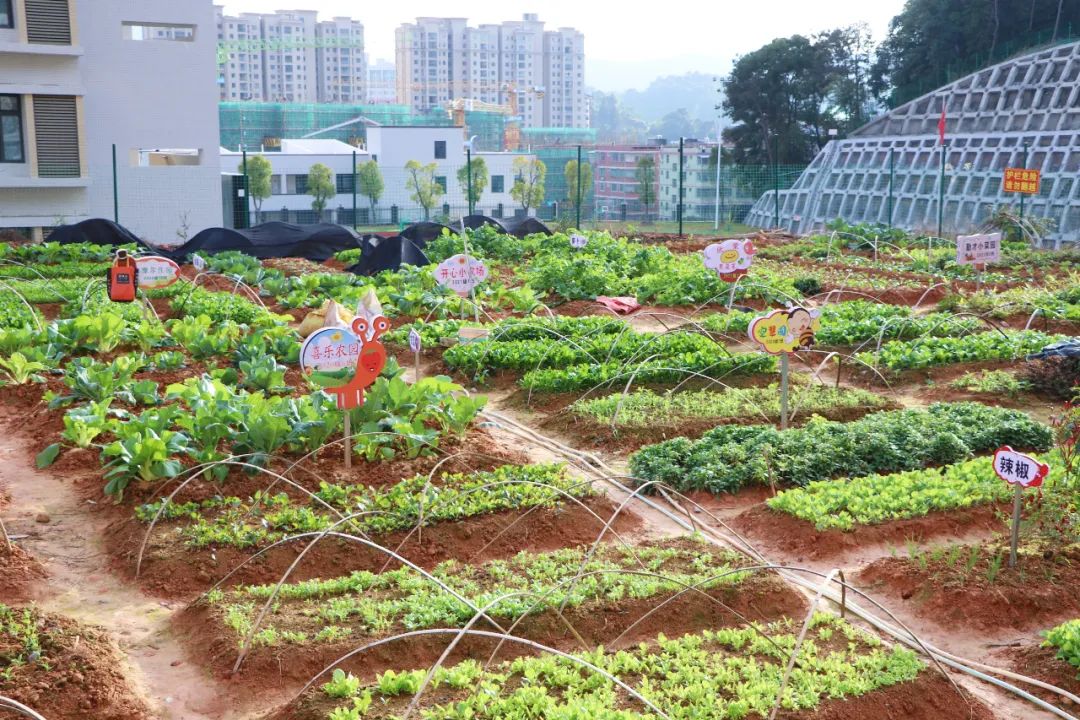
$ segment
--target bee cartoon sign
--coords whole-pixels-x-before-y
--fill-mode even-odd
[[[749,337],[767,352],[774,355],[792,353],[812,347],[815,341],[814,336],[820,328],[820,314],[818,310],[805,308],[800,306],[791,307],[772,311],[755,319],[748,328]]]
[[[741,276],[747,274],[757,250],[749,239],[730,239],[711,244],[704,249],[703,253],[705,266],[717,272],[721,280],[725,282],[733,282]]]

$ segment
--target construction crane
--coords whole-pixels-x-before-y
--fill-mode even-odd
[[[515,151],[520,147],[521,139],[520,127],[522,120],[519,110],[519,92],[513,83],[505,83],[499,86],[499,91],[508,95],[508,104],[498,104],[471,98],[460,98],[447,101],[446,105],[447,113],[455,125],[465,126],[465,113],[474,111],[496,113],[506,116],[503,142],[504,150]],[[528,91],[534,93],[538,99],[542,99],[545,93],[543,87],[535,87]]]

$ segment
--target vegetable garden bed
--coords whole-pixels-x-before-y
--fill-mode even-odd
[[[212,595],[180,622],[186,628],[197,628],[198,654],[219,659],[218,671],[229,672],[242,642],[251,634],[251,653],[245,658],[242,673],[254,678],[273,671],[292,681],[304,681],[353,648],[406,632],[427,629],[465,627],[479,608],[485,608],[492,621],[517,636],[569,651],[617,642],[621,649],[655,638],[658,633],[679,634],[742,624],[744,620],[769,621],[805,612],[805,599],[768,573],[739,573],[745,557],[714,549],[702,541],[690,537],[645,544],[602,543],[593,554],[588,544],[541,553],[530,552],[476,566],[449,560],[431,569],[432,576],[470,604],[406,567],[377,574],[362,572],[283,585],[263,623],[256,628],[253,624],[275,585],[247,586]],[[420,635],[395,642],[371,654],[364,654],[340,666],[362,677],[373,677],[376,672],[433,663],[447,645],[444,637]],[[454,662],[491,653],[497,644],[487,638],[467,638],[452,657]],[[526,647],[512,643],[500,647],[500,660],[531,653]],[[472,627],[492,632],[499,628],[482,619]]]
[[[572,403],[567,412],[552,416],[544,425],[558,428],[590,444],[610,449],[631,450],[677,436],[694,438],[720,425],[749,425],[764,422],[779,423],[779,393],[775,384],[767,387],[687,391],[672,394],[660,393],[645,388],[626,395],[619,393]],[[793,387],[790,403],[794,413],[792,423],[796,426],[808,421],[814,415],[837,421],[853,420],[875,411],[898,408],[895,403],[877,394],[857,389],[808,384]]]
[[[577,657],[621,679],[640,694],[634,699],[607,679],[571,659],[549,656],[523,658],[486,669],[471,661],[437,670],[434,684],[423,697],[421,706],[427,716],[450,718],[601,717],[638,718],[654,717],[642,699],[707,720],[767,715],[779,688],[779,679],[797,630],[789,620],[741,629],[727,629],[670,639],[661,637],[656,644],[613,653],[597,650]],[[813,641],[803,647],[803,663],[797,668],[782,704],[785,718],[900,717],[882,709],[893,687],[905,694],[923,692],[904,718],[990,718],[978,701],[958,702],[954,691],[950,700],[913,654],[898,648],[885,648],[837,618],[818,615],[811,633]],[[304,697],[295,707],[275,717],[308,720],[349,720],[399,717],[427,673],[420,671],[382,674],[374,685],[365,685],[343,673]]]
[[[1032,546],[1023,547],[1017,568],[1008,568],[1008,541],[962,546],[943,546],[930,551],[917,550],[914,557],[883,558],[862,569],[855,580],[868,592],[881,593],[900,601],[919,616],[939,625],[992,634],[1006,628],[1017,630],[1037,628],[1064,615],[1080,613],[1080,596],[1075,592],[1080,583],[1080,545],[1055,548]]]

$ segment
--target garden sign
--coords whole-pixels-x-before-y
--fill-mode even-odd
[[[723,282],[733,282],[741,276],[748,274],[756,249],[751,241],[746,239],[729,239],[721,242],[711,244],[703,250],[704,263],[707,268],[714,270]]]
[[[1009,446],[1003,446],[996,451],[993,457],[993,468],[998,477],[1015,487],[1009,567],[1016,567],[1023,489],[1031,487],[1040,487],[1049,472],[1049,466],[1028,455],[1015,451]]]
[[[438,265],[435,271],[435,276],[438,283],[452,290],[461,297],[467,297],[471,291],[488,277],[488,270],[482,261],[460,253],[446,259]]]
[[[380,338],[390,327],[388,320],[381,316],[373,319],[370,325],[367,319],[359,316],[353,320],[350,328],[326,327],[313,332],[302,344],[299,357],[301,371],[309,380],[335,396],[338,409],[347,411],[363,405],[365,389],[374,383],[386,364],[387,354]],[[350,413],[344,412],[345,451],[346,467],[351,467]]]
[[[974,265],[979,266],[988,263],[994,263],[1000,260],[1002,234],[998,232],[989,234],[981,234],[957,237],[957,264],[964,265]]]
[[[145,256],[135,258],[138,269],[137,279],[139,288],[144,289],[158,289],[170,286],[178,281],[180,269],[177,263],[170,259],[159,256]]]
[[[792,306],[787,308],[775,310],[754,319],[749,325],[748,332],[750,339],[770,354],[780,355],[781,382],[780,387],[780,400],[781,430],[787,429],[788,421],[788,378],[789,368],[788,357],[791,353],[812,347],[816,331],[820,328],[820,311],[799,306]]]

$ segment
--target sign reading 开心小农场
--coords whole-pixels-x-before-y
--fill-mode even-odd
[[[1003,185],[1003,191],[1008,192],[1031,194],[1038,194],[1040,191],[1041,179],[1041,171],[1036,169],[1010,168],[1006,168],[1004,172]]]
[[[1000,259],[1002,234],[998,233],[982,234],[957,237],[957,253],[956,262],[961,265],[980,265],[998,262]]]
[[[1049,472],[1049,466],[1028,455],[1015,451],[1009,446],[1003,446],[996,451],[993,458],[993,468],[998,477],[1006,482],[1026,488],[1035,487],[1040,487]]]
[[[774,310],[753,320],[748,329],[748,336],[767,352],[771,354],[791,353],[811,347],[814,343],[814,335],[820,327],[820,314],[818,310],[805,308],[800,306],[794,306],[789,308]]]
[[[440,263],[435,270],[435,276],[438,283],[452,290],[461,297],[465,297],[477,286],[487,278],[488,271],[483,261],[461,254],[456,254]]]
[[[725,282],[732,282],[741,276],[747,274],[752,263],[756,249],[751,241],[746,239],[730,239],[717,243],[711,244],[704,249],[703,253],[705,266],[716,271],[720,279]]]

